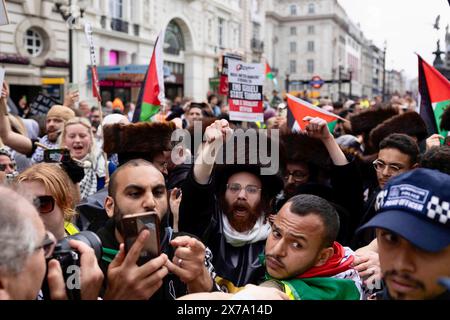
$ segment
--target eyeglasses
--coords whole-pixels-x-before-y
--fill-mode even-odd
[[[292,176],[294,180],[294,181],[298,182],[302,181],[308,177],[308,174],[303,172],[304,171],[297,170],[295,171],[289,171],[285,173],[284,178],[286,181],[289,180],[290,176]]]
[[[380,172],[384,171],[387,166],[388,168],[388,172],[391,174],[395,174],[399,172],[400,170],[404,169],[403,167],[396,165],[387,164],[382,161],[378,159],[373,162],[373,165],[376,171]]]
[[[239,183],[233,183],[231,184],[227,184],[227,189],[230,190],[231,193],[235,194],[240,192],[243,188]],[[262,189],[254,185],[248,185],[244,187],[246,194],[251,194],[253,195],[258,193]]]
[[[39,213],[44,214],[49,213],[54,210],[55,203],[55,199],[51,196],[47,195],[43,196],[39,196],[34,199],[34,204]]]
[[[37,248],[36,246],[35,251],[42,249],[44,250],[44,254],[45,258],[49,258],[52,255],[57,242],[55,237],[50,231],[46,231],[46,234],[44,239],[41,244]]]
[[[13,163],[9,163],[7,164],[0,164],[0,171],[4,172],[8,168],[13,171],[15,170],[15,164]]]

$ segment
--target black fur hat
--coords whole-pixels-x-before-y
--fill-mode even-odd
[[[413,137],[417,138],[418,143],[419,142],[427,138],[428,134],[425,122],[423,120],[419,114],[415,112],[406,112],[406,113],[399,115],[393,117],[387,120],[380,124],[371,131],[370,136],[370,140],[372,145],[377,151],[379,145],[382,140],[391,134],[396,133],[402,133],[407,135]]]
[[[103,130],[104,134],[104,144],[103,149],[108,154],[118,153],[119,159],[119,163],[122,164],[132,159],[142,158],[151,162],[155,156],[164,151],[170,151],[172,148],[171,137],[172,133],[176,128],[174,123],[158,123],[140,122],[131,124],[115,124],[105,126]]]
[[[271,139],[265,134],[258,134],[256,142],[249,139],[241,141],[237,138],[236,134],[222,147],[223,153],[218,156],[219,161],[216,161],[215,174],[216,191],[221,194],[225,191],[228,180],[232,175],[241,172],[248,172],[254,174],[261,180],[262,186],[262,195],[268,201],[279,193],[283,188],[283,181],[277,173],[279,168],[279,149],[277,148],[278,142]],[[275,172],[271,174],[265,174],[264,169],[268,170],[269,168],[273,168]],[[271,154],[272,145],[277,153]],[[267,159],[262,159],[261,155],[267,156]]]
[[[297,163],[302,162],[316,167],[323,170],[329,170],[331,167],[331,160],[327,150],[323,143],[318,139],[313,138],[301,133],[290,133],[282,136],[281,137],[280,159],[281,157],[282,168],[285,168],[288,163]]]
[[[381,105],[377,105],[368,110],[355,114],[350,117],[351,126],[353,135],[357,135],[364,134],[368,135],[372,129],[381,123],[390,118],[398,114],[397,110],[391,107]]]

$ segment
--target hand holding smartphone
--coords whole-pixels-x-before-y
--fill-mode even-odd
[[[157,257],[161,254],[160,243],[160,221],[158,215],[154,212],[147,212],[145,213],[141,213],[126,215],[123,216],[120,222],[121,229],[125,245],[125,252],[128,253],[139,235],[144,230],[148,230],[151,235],[147,238],[143,249],[137,262],[138,266],[142,265],[151,260]]]

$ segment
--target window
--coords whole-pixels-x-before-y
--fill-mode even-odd
[[[310,73],[314,73],[314,60],[307,60],[307,72]]]
[[[315,5],[314,3],[310,3],[308,6],[308,14],[314,14],[315,12]]]
[[[297,35],[297,28],[295,27],[290,27],[290,35]]]
[[[295,53],[297,50],[297,43],[295,42],[290,42],[290,53]]]
[[[184,51],[185,49],[184,39],[183,34],[180,27],[179,26],[176,22],[172,20],[167,26],[164,38],[165,39],[164,50],[165,53],[176,55],[179,55],[180,51]]]
[[[291,60],[290,63],[290,73],[292,74],[297,72],[296,63],[296,61],[295,60]]]
[[[297,15],[297,7],[294,3],[293,5],[290,5],[290,15],[295,15],[293,16]]]
[[[24,46],[27,51],[30,55],[34,57],[38,57],[43,51],[44,46],[43,39],[42,35],[35,29],[31,28],[26,31],[26,33],[24,39]]]
[[[219,18],[218,21],[218,42],[220,47],[225,47],[224,40],[224,27],[225,29],[224,23],[225,23],[223,18]]]
[[[314,52],[315,48],[314,49],[315,45],[314,47],[314,41],[308,41],[307,50],[309,52]]]
[[[110,13],[112,17],[113,18],[118,19],[122,19],[123,17],[123,0],[110,0],[109,4],[110,6]]]
[[[308,30],[307,28],[308,31],[307,31],[309,35],[311,35],[315,34],[315,27],[313,26],[308,26]]]
[[[260,38],[260,33],[261,35],[260,29],[261,31],[261,25],[258,23],[253,23],[253,39],[255,39],[259,40]]]

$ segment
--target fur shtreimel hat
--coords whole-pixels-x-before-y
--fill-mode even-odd
[[[352,131],[353,135],[367,134],[378,125],[388,119],[398,114],[397,110],[391,107],[388,107],[379,105],[373,107],[370,109],[351,116],[350,119]]]
[[[378,150],[379,145],[382,140],[391,134],[396,133],[400,133],[405,134],[409,136],[417,138],[418,143],[419,142],[427,138],[428,134],[425,122],[423,120],[419,114],[415,112],[406,112],[406,113],[399,115],[393,117],[387,120],[380,124],[371,131],[370,136],[371,144]]]
[[[328,171],[331,167],[331,161],[327,149],[319,139],[312,138],[302,133],[289,133],[281,137],[280,157],[283,169],[289,163],[300,163],[302,162],[314,167]]]
[[[151,162],[155,156],[164,151],[169,151],[172,149],[171,138],[172,133],[176,128],[173,123],[157,123],[141,122],[130,124],[119,124],[108,125],[104,127],[104,151],[108,154],[118,153],[119,163],[122,164],[132,159],[141,158]]]
[[[442,115],[440,126],[441,129],[443,130],[450,131],[450,104],[445,110],[443,114]]]
[[[239,140],[235,134],[223,147],[223,153],[218,156],[219,161],[216,160],[216,164],[214,173],[215,177],[216,191],[220,193],[225,192],[226,186],[230,177],[236,173],[247,172],[255,175],[261,180],[262,186],[262,195],[268,200],[276,196],[283,189],[283,181],[277,173],[265,174],[263,170],[273,171],[269,168],[273,168],[278,173],[279,165],[278,142],[271,139],[266,134],[258,134],[256,140],[251,141],[251,139]],[[271,154],[272,144],[275,151],[275,154]],[[267,158],[271,160],[266,162]]]

